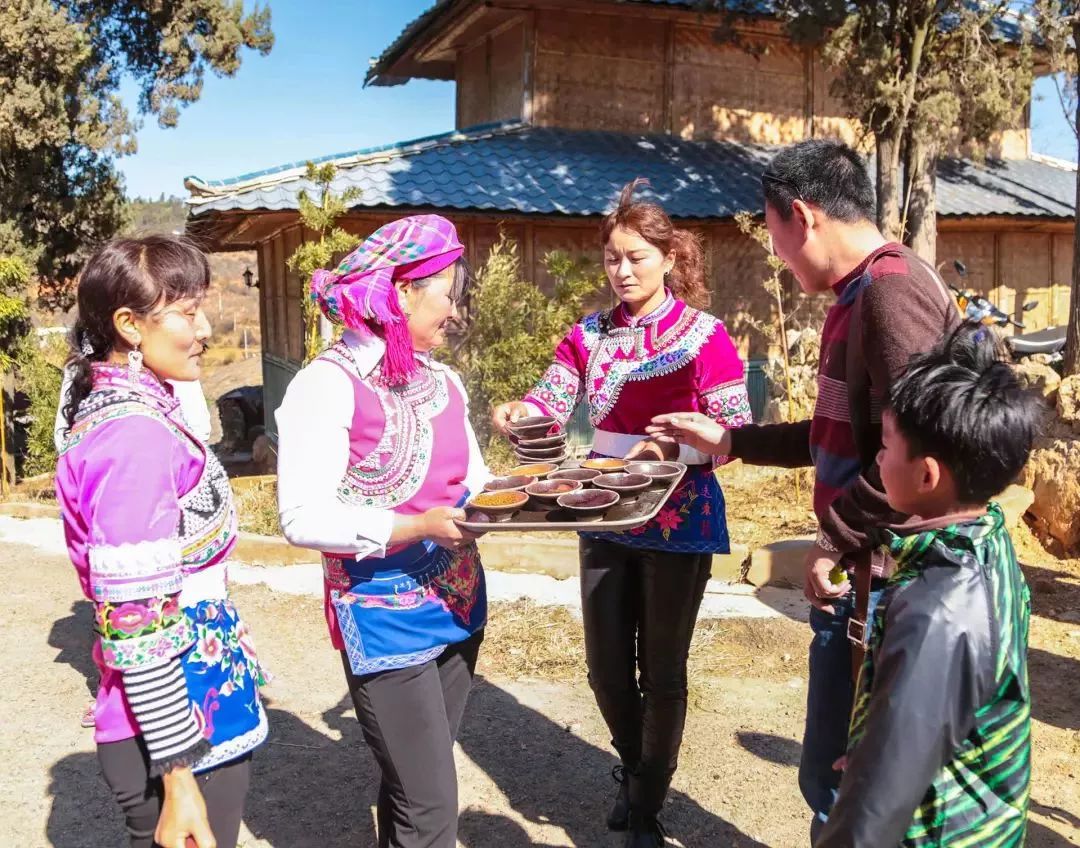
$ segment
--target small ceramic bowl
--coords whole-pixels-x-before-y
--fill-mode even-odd
[[[628,464],[624,470],[629,474],[640,474],[650,478],[654,486],[665,487],[682,473],[682,467],[673,463],[663,462],[633,462]]]
[[[528,502],[529,496],[522,491],[498,491],[496,492],[485,492],[474,496],[467,501],[465,505],[466,510],[473,510],[484,514],[497,522],[507,521]]]
[[[626,460],[611,458],[596,458],[586,460],[582,463],[582,467],[588,469],[597,470],[603,473],[610,473],[623,470],[628,464]]]
[[[548,480],[536,482],[528,486],[525,491],[536,505],[543,509],[550,509],[556,506],[556,502],[560,496],[581,490],[584,486],[580,481],[561,479],[548,479]]]
[[[535,461],[540,460],[551,461],[555,461],[559,458],[565,456],[565,445],[558,445],[550,448],[536,449],[526,449],[519,446],[515,448],[515,454],[521,459],[525,461]]]
[[[547,480],[568,480],[581,482],[587,488],[595,478],[600,476],[601,472],[595,469],[579,468],[565,469],[554,472],[548,476]]]
[[[534,477],[538,480],[544,479],[550,474],[558,470],[558,464],[549,462],[533,462],[535,463],[525,464],[511,469],[508,476],[529,476]]]
[[[573,515],[575,520],[583,522],[593,522],[602,520],[605,513],[619,502],[619,497],[616,492],[593,489],[588,489],[561,495],[557,499],[557,505]]]
[[[617,493],[624,499],[628,500],[632,499],[645,490],[651,487],[653,481],[648,476],[641,474],[620,473],[605,474],[593,479],[593,485],[599,489],[606,489]]]
[[[521,491],[531,484],[537,481],[537,477],[522,475],[513,476],[496,477],[486,483],[483,488],[485,492],[498,491]]]
[[[517,445],[520,449],[527,450],[536,450],[564,446],[567,439],[567,433],[560,433],[560,434],[541,438],[527,439],[517,439]]]
[[[557,422],[555,418],[550,416],[533,416],[519,419],[509,425],[510,432],[520,440],[528,440],[546,437]]]

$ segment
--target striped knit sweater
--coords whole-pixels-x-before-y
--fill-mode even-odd
[[[849,759],[838,799],[816,847],[861,846],[877,848],[981,848],[1024,845],[1030,778],[1030,696],[1027,665],[1030,594],[1020,570],[999,506],[992,504],[983,517],[894,539],[890,549],[899,566],[876,609],[871,642],[859,679],[849,739]]]
[[[901,529],[911,519],[892,510],[887,503],[875,460],[881,444],[881,402],[894,378],[904,371],[912,355],[928,350],[960,321],[959,312],[937,274],[902,244],[888,243],[874,251],[832,288],[838,299],[829,310],[823,328],[816,407],[811,421],[742,427],[731,432],[733,456],[749,464],[790,467],[815,466],[814,508],[820,524],[819,542],[824,548],[851,553],[874,550],[879,528]],[[875,550],[872,562],[875,577],[884,575],[886,558]],[[844,561],[851,568],[854,559]]]

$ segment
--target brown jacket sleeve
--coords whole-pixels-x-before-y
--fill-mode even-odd
[[[792,468],[805,467],[813,464],[809,446],[810,420],[797,422],[766,425],[747,425],[731,431],[732,449],[731,456],[742,460],[747,464]]]
[[[853,320],[858,321],[862,352],[869,384],[870,405],[876,413],[864,416],[860,431],[864,460],[864,473],[834,501],[826,517],[821,521],[819,543],[827,549],[848,552],[863,551],[877,547],[880,529],[896,529],[909,520],[908,516],[896,512],[888,506],[875,456],[880,446],[880,406],[886,397],[892,381],[902,373],[913,355],[929,350],[960,321],[959,313],[943,284],[928,268],[916,267],[911,274],[885,275],[869,284],[860,295],[861,307]]]

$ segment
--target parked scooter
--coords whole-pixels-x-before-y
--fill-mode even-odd
[[[1018,360],[1038,354],[1048,355],[1050,364],[1060,363],[1066,340],[1066,327],[1054,327],[1005,337],[1005,342],[1014,359]],[[1021,330],[1025,329],[1025,324],[1012,318],[982,295],[950,285],[964,319],[988,325],[1005,327],[1010,324]],[[962,281],[967,275],[966,265],[959,260],[954,260],[954,268]],[[1023,305],[1022,310],[1026,314],[1038,306],[1038,301],[1029,301]]]

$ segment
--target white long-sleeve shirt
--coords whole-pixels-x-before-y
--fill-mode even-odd
[[[174,395],[181,406],[181,412],[193,435],[205,444],[209,442],[211,430],[211,415],[200,381],[165,381],[172,387]],[[64,368],[60,397],[54,423],[54,442],[57,452],[61,452],[68,427],[68,423],[63,411],[69,399],[73,377],[72,368]]]
[[[347,469],[350,455],[349,435],[355,411],[355,396],[350,377],[336,364],[316,359],[294,377],[275,416],[278,435],[278,495],[280,523],[285,536],[293,545],[358,558],[385,556],[394,524],[393,510],[343,503],[336,494]],[[344,337],[362,379],[368,377],[382,359],[386,348],[381,339],[347,330]],[[491,477],[472,428],[466,416],[468,463],[465,485],[470,492],[478,492]],[[453,383],[467,402],[467,395],[459,377],[447,366],[425,358],[424,363]]]

